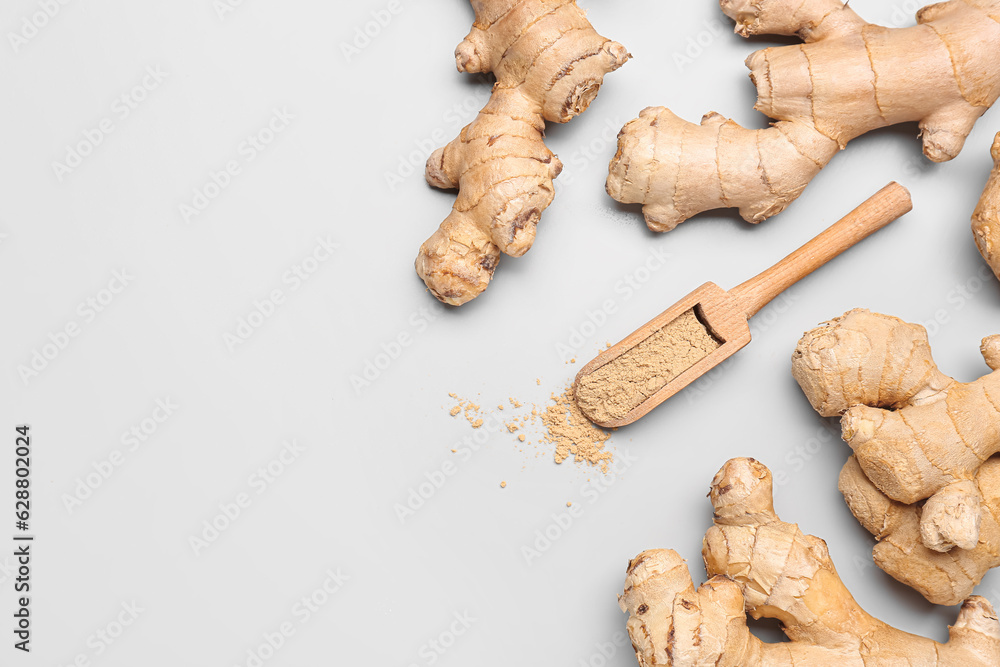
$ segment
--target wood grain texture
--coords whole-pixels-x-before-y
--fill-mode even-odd
[[[719,348],[672,380],[621,418],[604,421],[593,420],[595,424],[607,428],[617,428],[634,422],[714,368],[752,341],[748,320],[769,302],[788,288],[826,263],[912,209],[909,192],[902,185],[892,182],[815,238],[770,268],[729,292],[710,282],[703,285],[651,320],[624,339],[599,355],[580,370],[575,380],[578,389],[583,378],[616,359],[689,310],[694,309],[699,319],[721,344]]]
[[[730,294],[743,303],[744,312],[749,319],[781,293],[834,258],[911,210],[912,202],[908,190],[896,182],[892,182],[826,230],[769,269],[731,290]]]

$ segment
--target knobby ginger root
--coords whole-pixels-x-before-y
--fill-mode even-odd
[[[853,514],[878,541],[873,550],[874,561],[882,569],[901,582],[915,589],[934,604],[956,605],[970,593],[988,570],[1000,564],[1000,526],[994,513],[1000,510],[1000,457],[992,457],[985,462],[972,482],[982,498],[979,516],[979,545],[972,549],[955,548],[945,554],[928,548],[921,541],[921,509],[919,505],[901,503],[888,497],[866,477],[856,459],[852,455],[840,473],[839,486]]]
[[[992,155],[994,162],[994,166],[979,204],[974,213],[972,225],[978,247],[981,253],[999,279],[1000,277],[1000,132],[995,138],[992,148]]]
[[[458,138],[429,157],[426,169],[427,182],[439,188],[459,188],[459,193],[452,212],[434,235],[423,244],[415,264],[417,272],[438,299],[452,305],[462,305],[486,290],[502,252],[515,257],[523,255],[532,245],[540,215],[553,199],[553,181],[562,169],[561,161],[543,143],[545,121],[564,123],[586,110],[596,96],[606,74],[620,67],[631,57],[623,46],[598,35],[574,0],[471,0],[477,17],[471,31],[455,52],[459,71],[473,73],[491,72],[497,77],[491,99],[473,122],[462,130]]]
[[[871,130],[903,122],[919,121],[925,155],[936,163],[956,157],[975,122],[1000,97],[1000,71],[995,62],[1000,46],[1000,0],[953,0],[924,7],[917,15],[918,26],[892,29],[867,23],[840,0],[720,0],[723,11],[736,21],[736,32],[744,37],[762,34],[797,35],[805,44],[774,47],[755,52],[746,61],[759,96],[755,108],[778,121],[765,130],[748,130],[714,112],[705,116],[699,126],[681,119],[663,107],[649,108],[623,128],[607,184],[608,193],[622,203],[641,203],[649,228],[665,232],[700,212],[718,208],[737,208],[744,219],[755,224],[784,210],[830,160],[853,139]]]
[[[963,385],[939,371],[932,358],[925,328],[865,310],[854,310],[804,335],[793,356],[793,373],[814,408],[823,416],[842,416],[843,437],[855,452],[841,473],[840,487],[854,516],[880,541],[873,550],[876,563],[893,577],[917,590],[933,603],[956,604],[968,595],[989,569],[1000,564],[1000,457],[990,458],[1000,450],[1000,356],[1000,336],[987,337],[982,344],[983,356],[993,373]]]
[[[976,595],[967,599],[949,633],[949,641],[943,644],[898,630],[864,612],[841,581],[822,538],[803,534],[797,525],[782,522],[773,511],[771,471],[753,459],[733,459],[725,464],[713,481],[710,496],[716,519],[704,538],[703,557],[710,579],[696,590],[683,560],[672,550],[648,550],[630,561],[624,593],[619,599],[620,607],[630,615],[627,627],[641,667],[714,665],[720,667],[835,665],[866,667],[888,667],[897,665],[955,667],[991,667],[1000,664],[1000,624],[989,601]],[[747,614],[756,619],[764,617],[778,619],[790,642],[764,644],[747,628]]]

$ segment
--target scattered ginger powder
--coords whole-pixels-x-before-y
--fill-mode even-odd
[[[609,432],[595,425],[581,412],[574,394],[574,389],[571,384],[563,394],[551,397],[551,403],[540,417],[546,431],[541,437],[545,441],[555,446],[554,458],[557,464],[572,456],[577,463],[583,462],[601,468],[602,472],[607,472],[609,463],[613,460],[613,453],[603,448],[610,437]]]
[[[543,409],[533,405],[530,414],[525,414],[509,422],[503,422],[498,415],[492,415],[511,434],[517,433],[517,440],[524,444],[527,438],[522,431],[531,423],[541,422],[544,431],[539,438],[539,443],[552,444],[555,463],[561,463],[571,458],[577,463],[584,463],[598,468],[606,473],[613,460],[614,452],[604,449],[611,433],[596,426],[580,411],[573,393],[574,389],[571,383],[561,395],[551,394],[549,405]],[[449,395],[458,402],[449,412],[454,418],[462,414],[472,428],[477,429],[485,425],[481,407],[469,400],[463,399],[453,393]],[[522,403],[510,397],[510,404],[516,408],[523,408]]]
[[[691,309],[605,365],[581,379],[576,397],[582,412],[595,421],[605,423],[623,417],[678,376],[719,348],[721,344],[698,319],[693,309]]]

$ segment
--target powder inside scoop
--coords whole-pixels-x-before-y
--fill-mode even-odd
[[[604,423],[623,417],[678,376],[719,348],[721,344],[697,318],[692,308],[629,350],[580,380],[576,397],[582,412],[596,422]]]

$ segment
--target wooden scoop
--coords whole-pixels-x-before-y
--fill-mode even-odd
[[[613,428],[634,422],[744,347],[752,340],[748,320],[781,293],[832,259],[912,209],[912,203],[907,188],[892,182],[839,221],[771,268],[727,292],[709,281],[673,306],[600,355],[581,369],[575,380],[575,390],[580,408],[592,421],[602,427]],[[681,372],[621,417],[602,418],[588,412],[588,408],[581,396],[581,381],[633,348],[691,310],[719,345],[714,351]]]

